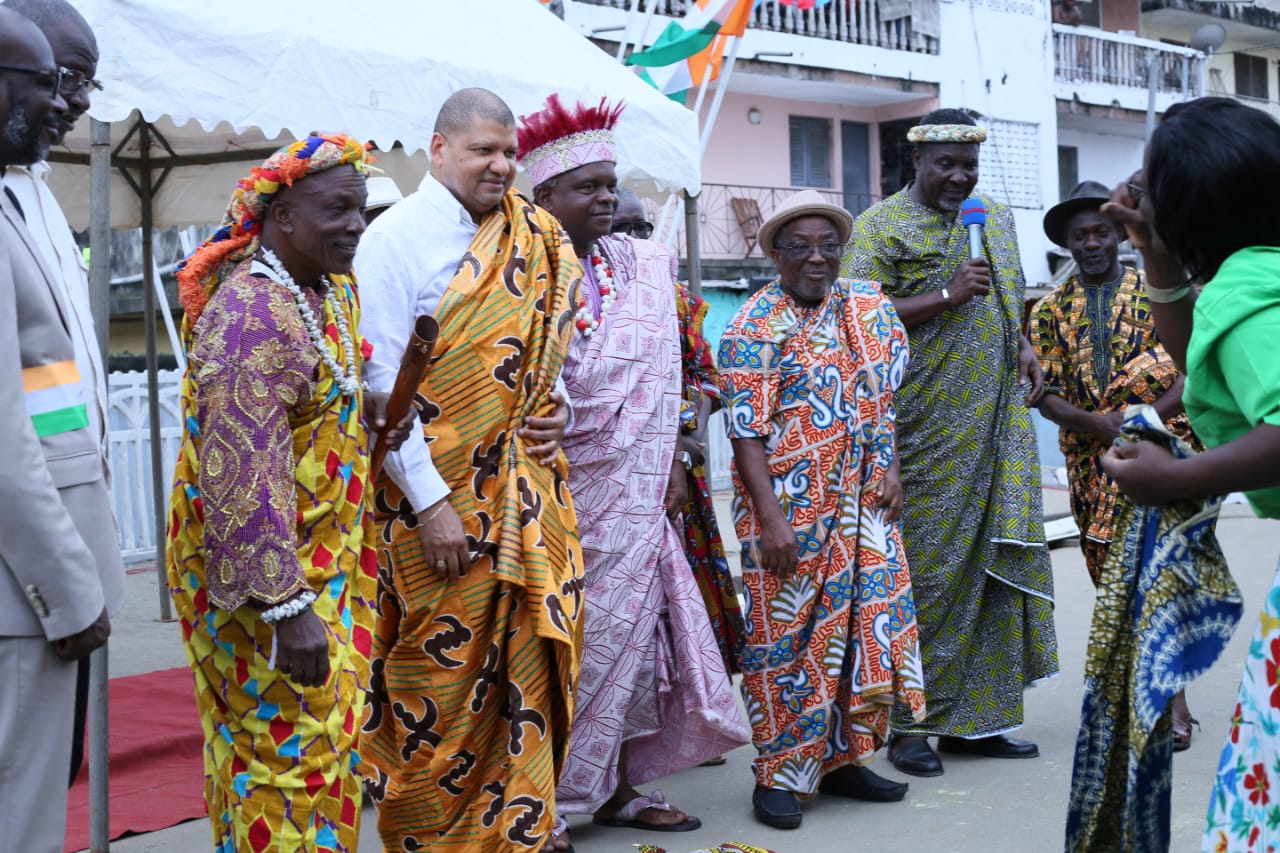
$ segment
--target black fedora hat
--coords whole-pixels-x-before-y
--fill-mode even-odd
[[[1110,198],[1110,190],[1100,182],[1087,180],[1081,182],[1074,187],[1065,199],[1047,211],[1043,220],[1044,231],[1050,240],[1060,246],[1066,247],[1065,228],[1067,221],[1073,214],[1086,209],[1097,209]]]

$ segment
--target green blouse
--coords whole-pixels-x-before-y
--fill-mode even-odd
[[[1280,427],[1280,247],[1250,247],[1231,255],[1201,293],[1194,309],[1194,326],[1187,353],[1187,377],[1182,398],[1195,432],[1208,448],[1234,441],[1261,423]],[[1280,518],[1280,486],[1245,493],[1255,512],[1262,517]]]

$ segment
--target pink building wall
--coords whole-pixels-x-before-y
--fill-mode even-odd
[[[833,183],[828,189],[841,191],[843,179],[839,137],[841,120],[869,124],[870,184],[874,193],[880,182],[879,144],[879,122],[919,115],[935,107],[936,98],[926,98],[876,107],[781,99],[734,92],[726,95],[703,160],[703,179],[705,183],[751,186],[790,187],[790,154],[789,117],[793,115],[832,119],[833,126],[831,175]],[[752,107],[762,112],[761,124],[750,124],[748,113]]]

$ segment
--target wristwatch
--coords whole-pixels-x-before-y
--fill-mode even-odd
[[[684,450],[678,450],[675,455],[675,461],[679,462],[688,470],[692,469],[693,465],[693,459],[690,453]]]
[[[943,300],[947,308],[953,307],[953,303],[947,287],[943,286],[940,291]]]

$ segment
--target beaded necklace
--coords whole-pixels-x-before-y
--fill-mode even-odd
[[[324,300],[332,313],[342,349],[345,356],[346,367],[345,372],[332,354],[327,344],[321,327],[304,293],[272,250],[262,247],[261,255],[265,265],[277,276],[276,280],[292,294],[313,345],[344,395],[354,396],[361,390],[355,362],[355,346],[345,318],[333,294],[334,287],[326,276],[321,276],[321,284],[325,292]]]
[[[590,303],[585,294],[579,297],[575,323],[578,330],[587,338],[592,336],[609,310],[616,298],[614,291],[612,270],[607,259],[599,249],[598,244],[593,243],[587,259],[595,276],[601,300],[600,317],[594,317]]]

